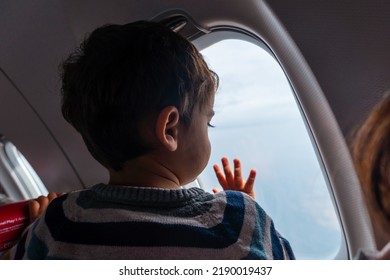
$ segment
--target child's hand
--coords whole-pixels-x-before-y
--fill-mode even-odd
[[[30,223],[34,222],[35,218],[36,219],[43,214],[50,202],[56,198],[64,194],[64,193],[57,194],[52,192],[51,192],[46,196],[41,196],[35,199],[31,200],[30,199],[29,207],[29,211]]]
[[[233,159],[234,165],[234,172],[231,170],[228,159],[224,156],[221,160],[223,169],[223,172],[217,164],[213,166],[217,177],[220,184],[224,190],[234,190],[241,191],[246,193],[254,199],[255,199],[254,188],[254,183],[256,175],[256,171],[252,169],[246,182],[243,180],[242,175],[241,164],[239,159]],[[214,193],[218,192],[218,189],[213,189]]]

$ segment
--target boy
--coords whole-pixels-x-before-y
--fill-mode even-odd
[[[208,68],[201,55],[191,43],[167,28],[156,23],[142,21],[129,24],[104,26],[94,31],[78,50],[64,62],[62,76],[62,112],[65,118],[82,136],[91,154],[108,169],[110,177],[109,184],[98,184],[87,190],[70,193],[54,200],[49,206],[44,216],[36,222],[18,245],[14,253],[14,258],[37,259],[273,259],[285,259],[294,257],[287,241],[278,235],[271,220],[255,201],[242,192],[231,191],[209,194],[198,188],[181,188],[196,179],[208,162],[211,150],[207,130],[213,115],[214,96],[218,83],[217,75]],[[234,172],[230,170],[228,161],[225,157],[222,161],[223,170],[215,166],[217,177],[224,188],[253,193],[254,170],[247,181],[242,180],[240,163],[235,159]]]

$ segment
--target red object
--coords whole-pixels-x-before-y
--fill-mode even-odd
[[[29,206],[28,208],[29,201],[24,201],[0,206],[0,252],[6,250],[10,248],[18,242],[24,230],[29,224]]]

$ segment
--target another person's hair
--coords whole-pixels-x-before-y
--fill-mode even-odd
[[[357,132],[352,143],[352,154],[357,172],[366,201],[367,205],[369,209],[375,217],[375,221],[379,222],[383,229],[390,233],[390,97],[388,96],[381,103],[377,105],[369,116]]]
[[[218,87],[218,76],[210,70],[201,55],[191,43],[165,26],[151,22],[141,21],[123,25],[108,25],[100,27],[91,33],[75,52],[71,54],[61,65],[62,91],[62,112],[64,117],[82,136],[91,155],[105,166],[117,170],[121,169],[124,162],[142,155],[154,149],[143,141],[140,131],[141,126],[153,120],[165,106],[174,106],[178,109],[181,123],[189,127],[194,106],[202,106],[208,102]]]

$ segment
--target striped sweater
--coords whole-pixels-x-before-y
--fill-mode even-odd
[[[36,221],[25,234],[13,252],[13,259],[294,259],[290,244],[276,232],[272,221],[258,204],[248,196],[240,192],[229,191],[210,194],[198,188],[169,190],[165,189],[119,186],[99,184],[90,189],[70,193],[54,200],[49,206],[44,216]]]

